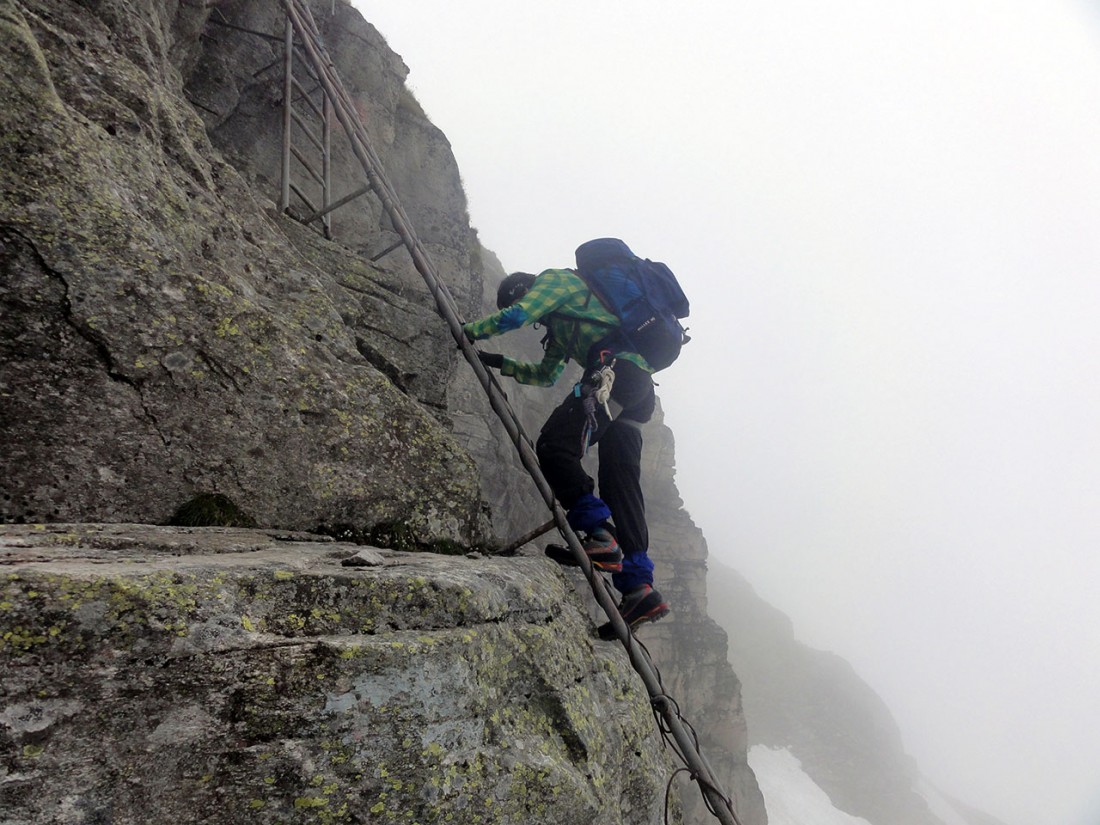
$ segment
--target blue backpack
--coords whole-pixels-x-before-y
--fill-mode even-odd
[[[620,319],[620,327],[594,346],[596,350],[620,348],[641,354],[655,370],[664,369],[674,362],[680,353],[682,346],[690,340],[678,319],[688,317],[689,304],[673,273],[665,264],[639,258],[620,239],[604,238],[583,243],[576,251],[577,273],[607,310]]]

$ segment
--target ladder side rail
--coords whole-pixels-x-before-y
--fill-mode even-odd
[[[322,165],[322,203],[321,207],[323,236],[327,239],[332,239],[332,197],[333,193],[332,176],[332,130],[333,108],[330,96],[324,90],[323,95],[321,116],[322,122],[322,140],[323,144]]]
[[[293,87],[294,25],[292,19],[287,16],[284,38],[284,84],[283,107],[283,133],[281,167],[281,187],[280,210],[285,212],[289,209],[291,188],[290,165],[293,116],[292,101]]]

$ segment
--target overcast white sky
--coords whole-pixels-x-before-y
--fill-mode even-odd
[[[1097,825],[1100,819],[1100,181],[1100,12],[1084,0],[851,0],[826,4],[809,0],[467,2],[355,0],[411,67],[410,84],[431,118],[452,140],[481,237],[510,270],[571,265],[574,247],[591,236],[621,236],[641,254],[671,264],[692,300],[692,345],[659,381],[668,422],[677,434],[678,487],[714,553],[746,574],[762,594],[792,617],[800,639],[848,658],[894,710],[911,753],[937,785],[1015,825]]]

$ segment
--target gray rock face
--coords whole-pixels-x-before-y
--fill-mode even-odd
[[[0,517],[7,521],[105,520],[162,522],[196,492],[220,492],[245,507],[258,523],[293,528],[346,524],[364,530],[380,523],[400,523],[420,541],[479,542],[487,533],[476,466],[420,402],[442,406],[441,385],[453,366],[453,352],[423,293],[405,274],[381,270],[267,209],[237,170],[222,159],[183,91],[181,68],[202,64],[198,38],[209,10],[132,1],[87,8],[33,0],[5,11],[0,65],[0,301],[3,305],[0,439],[7,446],[0,458]],[[468,289],[471,276],[465,267],[459,280]],[[450,257],[470,256],[461,246]]]
[[[0,11],[0,494],[0,522],[163,522],[195,493],[223,493],[264,528],[384,531],[412,544],[471,543],[523,533],[548,516],[467,368],[455,369],[454,343],[435,314],[428,291],[402,251],[368,262],[397,239],[371,195],[332,214],[335,243],[277,212],[281,103],[280,44],[240,30],[282,35],[282,7],[268,0],[181,5],[119,0],[78,7],[53,0],[19,0]],[[147,660],[124,659],[128,672],[98,671],[114,679],[99,721],[124,743],[104,783],[122,783],[134,811],[174,776],[194,777],[182,752],[158,751],[171,764],[148,785],[138,781],[139,751],[246,718],[210,715],[239,680],[244,700],[277,670],[293,692],[306,686],[309,663],[325,661],[324,685],[360,684],[354,706],[363,711],[363,672],[415,691],[393,647],[374,649],[362,671],[345,670],[343,634],[365,634],[283,594],[272,608],[238,595],[231,598],[259,635],[286,638],[263,650],[241,620],[188,619],[186,642],[155,634],[141,645],[180,682],[155,710],[153,729],[128,714],[120,698],[131,675],[138,693],[159,676]],[[456,164],[447,143],[404,86],[405,64],[343,0],[314,7],[324,37],[408,213],[464,313],[473,318],[489,307],[502,269],[470,228]],[[660,587],[674,601],[674,616],[642,632],[671,692],[700,731],[704,749],[736,800],[743,824],[766,821],[745,754],[738,684],[725,660],[725,635],[706,617],[705,543],[682,509],[673,483],[671,434],[657,421],[647,429],[647,489]],[[155,573],[196,588],[240,551],[260,568],[232,574],[258,583],[276,576],[266,541],[227,531],[234,545],[200,570],[197,553],[215,534],[187,546],[187,570],[158,566]],[[287,776],[331,758],[311,747],[286,752],[283,772],[257,774],[251,761],[275,759],[247,743],[235,757],[225,739],[213,760],[221,784]],[[277,799],[214,788],[211,777],[197,787],[211,810],[219,798],[325,820],[321,796],[282,786]],[[568,389],[568,375],[553,391],[505,385],[531,436]],[[592,821],[613,822],[609,799],[618,798],[623,821],[649,821],[643,792],[610,791],[573,809]],[[307,738],[332,725],[322,710],[287,710],[268,692],[257,699],[264,712]],[[434,722],[411,717],[410,727],[494,712],[478,696],[434,697],[442,705]],[[92,821],[106,803],[99,792],[84,796],[63,788],[52,799],[71,821]],[[359,189],[363,175],[340,139],[333,144],[336,197]],[[99,564],[115,553],[124,565],[126,540],[105,527],[91,545],[104,580],[125,572]],[[17,755],[36,713],[23,697],[2,711]],[[482,663],[440,665],[434,677],[477,691],[490,655]],[[54,625],[27,635],[10,610],[0,621],[34,656]],[[72,554],[49,557],[59,577],[93,575]],[[346,595],[337,579],[372,572],[371,564],[330,571],[309,573]],[[182,622],[182,607],[159,595],[153,625]],[[162,532],[141,538],[157,557],[187,533]],[[543,570],[544,561],[522,559],[491,562],[492,570]],[[325,639],[300,645],[287,616],[296,616]],[[688,822],[710,822],[693,788],[685,790]],[[90,747],[72,726],[58,741],[84,755]],[[462,620],[448,614],[414,620],[409,614],[401,628]],[[339,730],[353,738],[364,734],[350,709]],[[31,663],[54,668],[46,659],[22,658],[24,687],[33,681]],[[69,721],[65,697],[42,717]],[[210,662],[208,684],[183,663]],[[317,187],[298,170],[295,180],[314,201]],[[369,786],[392,801],[405,798],[382,784]],[[22,589],[19,612],[40,606]],[[197,639],[211,648],[176,656]],[[607,650],[584,650],[600,667]],[[310,558],[329,550],[295,544]],[[127,725],[138,725],[141,739],[126,739]],[[14,777],[44,763],[18,763]],[[256,821],[234,807],[231,821]],[[615,779],[639,790],[647,780]],[[263,676],[248,670],[254,651]],[[538,335],[524,345],[535,358]]]
[[[664,822],[664,778],[670,771],[645,697],[620,646],[599,642],[557,568],[550,561],[475,559],[379,550],[382,565],[348,568],[339,563],[360,548],[270,531],[154,528],[131,525],[54,525],[47,528],[9,527],[0,532],[0,669],[0,805],[5,823],[342,823],[652,823]]]

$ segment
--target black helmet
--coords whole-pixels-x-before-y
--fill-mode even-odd
[[[497,308],[501,309],[510,306],[520,299],[531,288],[536,276],[530,273],[514,272],[506,277],[498,287],[497,298]]]

